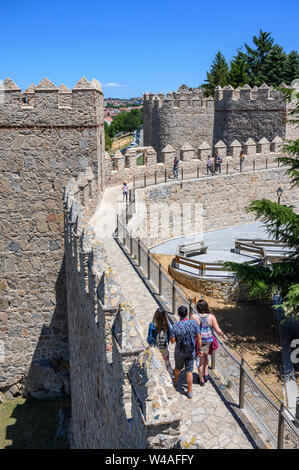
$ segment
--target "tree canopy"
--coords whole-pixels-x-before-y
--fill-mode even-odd
[[[222,87],[229,84],[235,88],[247,84],[251,86],[259,86],[266,82],[270,86],[278,87],[283,82],[290,86],[292,81],[299,78],[299,56],[298,52],[294,50],[287,54],[282,47],[275,43],[271,33],[260,30],[258,36],[253,36],[253,45],[251,46],[245,43],[243,47],[239,48],[229,64],[219,50],[216,54],[206,78],[205,83],[201,85],[206,96],[214,96],[215,87],[219,85]]]

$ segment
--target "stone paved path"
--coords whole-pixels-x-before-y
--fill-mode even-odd
[[[215,386],[215,382],[211,380],[203,387],[196,383],[197,374],[194,370],[193,400],[189,400],[186,396],[186,385],[185,374],[181,372],[177,388],[174,393],[179,393],[183,415],[181,430],[182,438],[186,434],[198,437],[205,448],[219,448],[236,449],[255,448],[255,444],[234,414],[233,409],[226,405],[225,399],[220,398],[219,389]],[[109,262],[116,273],[125,300],[132,303],[137,318],[143,328],[145,338],[147,335],[148,325],[152,320],[153,314],[158,305],[142,280],[137,274],[127,257],[112,236],[117,218],[112,215],[111,208],[116,205],[120,195],[120,190],[118,186],[106,189],[102,202],[90,222],[94,227],[99,237],[103,236],[103,230],[107,229],[104,243],[108,256]],[[174,346],[170,345],[171,362],[174,367],[174,360],[173,356]]]

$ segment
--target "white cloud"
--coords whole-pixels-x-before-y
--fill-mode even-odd
[[[104,84],[103,87],[109,87],[113,88],[120,87],[125,87],[128,85],[124,85],[113,82],[111,82]]]

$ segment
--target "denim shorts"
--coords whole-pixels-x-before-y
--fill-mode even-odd
[[[187,357],[180,354],[176,354],[174,355],[175,363],[175,368],[179,370],[185,369],[186,372],[193,372],[194,364],[194,359],[191,355],[191,357]]]

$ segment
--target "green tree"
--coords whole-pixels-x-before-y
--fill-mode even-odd
[[[279,293],[285,301],[282,305],[286,316],[291,316],[299,320],[299,286],[298,282],[299,276],[299,216],[294,210],[292,206],[281,205],[266,199],[253,201],[247,208],[247,211],[255,213],[257,218],[261,220],[265,225],[270,237],[275,238],[289,246],[292,250],[292,254],[286,259],[268,266],[259,265],[251,266],[245,263],[241,264],[229,262],[225,264],[226,268],[235,273],[239,280],[240,284],[248,286],[251,293],[260,298],[268,297],[274,293]],[[293,186],[299,186],[299,139],[294,141],[286,140],[283,148],[285,155],[277,158],[279,162],[287,167],[286,173],[291,177],[291,182]],[[299,93],[297,93],[295,98],[296,100],[294,108],[291,113],[295,124],[299,124]],[[292,90],[285,90],[287,100],[291,100]]]
[[[299,56],[298,52],[293,50],[288,55],[286,64],[284,81],[287,85],[291,85],[292,81],[296,79],[299,79]]]
[[[288,56],[284,51],[283,48],[275,44],[272,49],[265,58],[261,71],[261,81],[273,86],[277,87],[285,80],[286,76]]]
[[[229,84],[229,71],[228,64],[224,56],[219,51],[216,55],[214,60],[213,60],[210,72],[207,72],[207,77],[204,84],[201,87],[203,88],[205,96],[214,96],[215,87],[219,85],[223,87]]]
[[[111,149],[112,145],[112,141],[109,135],[109,126],[104,120],[104,124],[105,140],[105,150],[108,151]]]
[[[250,78],[248,72],[248,63],[246,54],[239,49],[236,54],[233,58],[230,64],[229,77],[229,84],[235,88],[240,87],[250,82]]]
[[[253,36],[253,42],[256,47],[252,48],[245,42],[245,46],[247,53],[248,71],[250,78],[250,86],[259,86],[263,83],[264,79],[263,69],[266,58],[269,53],[273,47],[274,40],[271,36],[271,33],[264,32],[260,29],[259,36]]]

